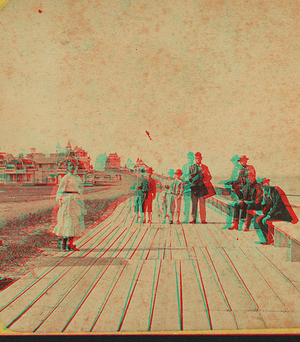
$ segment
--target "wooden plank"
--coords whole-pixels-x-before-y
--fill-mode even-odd
[[[196,226],[195,230],[201,243],[201,247],[215,246],[216,242],[212,235],[209,231],[209,224],[206,225],[196,225]],[[199,227],[201,226],[201,228],[196,228],[199,226]]]
[[[298,242],[291,239],[288,239],[288,245],[286,259],[288,261],[300,261],[300,245]]]
[[[129,260],[125,267],[125,269],[110,296],[103,310],[97,320],[92,330],[94,332],[99,332],[118,331],[120,324],[122,320],[125,307],[127,303],[127,299],[129,298],[140,269],[143,265],[142,261],[136,260]]]
[[[106,252],[99,251],[98,253],[94,253],[84,265],[74,266],[71,273],[70,272],[62,279],[47,291],[46,295],[42,296],[36,304],[19,319],[16,323],[12,325],[12,329],[19,331],[30,331],[34,332],[44,321],[45,319],[49,319],[55,327],[59,333],[65,324],[63,318],[56,322],[55,321],[57,315],[59,316],[61,311],[63,312],[63,316],[66,321],[68,310],[72,311],[75,304],[75,309],[79,300],[93,281],[99,271],[99,267],[96,264],[98,260],[102,259],[101,256],[106,255]],[[39,309],[43,307],[43,312]]]
[[[293,263],[286,261],[285,256],[286,252],[285,248],[264,248],[266,249],[261,249],[259,250],[262,255],[268,260],[268,262],[272,263],[274,268],[275,266],[279,271],[284,274],[287,279],[294,284],[297,282],[300,282],[300,263],[294,262],[296,263]]]
[[[250,311],[233,311],[234,314],[238,329],[266,329],[266,326],[262,316],[260,312]]]
[[[76,283],[72,284],[62,298],[58,298],[55,304],[54,304],[43,318],[42,320],[35,319],[30,327],[33,327],[30,330],[34,332],[44,330],[48,327],[51,329],[51,332],[61,332],[67,324],[69,320],[80,306],[81,302],[87,295],[91,286],[100,278],[110,265],[112,261],[106,263],[106,265],[102,265],[102,267],[93,266],[88,269]]]
[[[182,291],[182,322],[183,330],[193,331],[198,330],[211,330],[210,319],[208,308],[206,301],[206,296],[205,292],[202,287],[201,281],[198,273],[197,272],[197,266],[194,265],[192,260],[184,260],[178,262],[179,266],[177,269],[178,277],[181,281],[182,285],[181,287]]]
[[[156,260],[144,260],[143,262],[144,264],[134,292],[131,300],[129,304],[128,309],[124,318],[120,331],[128,332],[133,331],[148,331],[149,327],[149,319],[151,311],[151,306],[154,289],[155,281],[157,277],[158,270],[160,261]]]
[[[71,270],[74,265],[78,262],[78,259],[72,260],[71,261],[67,258],[65,258],[62,263],[58,266],[51,269],[51,277],[47,278],[41,278],[34,282],[32,287],[30,287],[21,293],[21,295],[3,310],[0,314],[0,321],[7,327],[15,319],[25,311],[23,310],[27,310],[42,296],[44,296],[47,291],[60,279],[64,279],[66,274],[70,273],[72,274]],[[60,283],[64,286],[64,280]]]
[[[143,256],[143,259],[147,258],[147,260],[163,259],[164,247],[164,233],[165,229],[164,229],[158,228],[160,229],[156,229],[156,233],[151,242],[150,238],[145,246],[146,250]]]
[[[292,319],[288,312],[280,312],[274,311],[276,312],[271,312],[265,311],[267,312],[262,311],[261,314],[267,328],[268,329],[280,329],[295,328],[295,324]]]
[[[152,243],[159,231],[159,229],[153,229],[150,227],[146,233],[137,249],[133,251],[129,258],[132,260],[133,259],[145,259],[147,256]]]
[[[181,327],[180,326],[180,317],[179,313],[180,307],[178,301],[178,297],[176,280],[175,265],[175,261],[171,260],[162,260],[160,274],[158,280],[158,284],[155,303],[154,304],[153,315],[150,327],[150,331],[179,331]]]
[[[190,246],[191,247],[195,247],[199,245],[199,241],[198,237],[195,241],[195,232],[193,233],[191,233],[192,229],[193,231],[194,229],[195,224],[182,224],[183,235],[185,244],[186,247]]]
[[[293,324],[293,328],[300,328],[300,313],[298,312],[289,312],[289,316],[292,320],[294,325]]]
[[[136,243],[140,240],[136,240],[139,238],[139,234],[141,233],[142,228],[138,225],[133,224],[132,226],[128,228],[128,232],[126,240],[122,244],[116,252],[115,256],[121,259],[125,259],[127,256],[131,251],[135,243]]]
[[[91,292],[89,292],[80,305],[79,310],[74,311],[69,318],[68,325],[64,327],[66,332],[89,332],[92,327],[97,315],[103,308],[106,304],[106,302],[113,291],[114,287],[117,283],[121,274],[125,269],[125,265],[117,265],[111,264],[99,278],[97,282],[93,288],[92,286]],[[48,332],[53,326],[47,324],[51,321],[46,322],[36,331],[41,333]]]
[[[11,324],[22,315],[22,319],[20,322],[19,326],[23,326],[22,321],[27,320],[28,315],[30,315],[30,319],[34,319],[35,315],[36,314],[40,315],[40,311],[38,307],[45,300],[49,301],[52,297],[47,293],[53,293],[57,296],[65,293],[69,287],[70,283],[76,280],[78,276],[82,271],[82,267],[76,267],[82,260],[86,260],[86,255],[90,254],[89,260],[92,261],[96,253],[91,251],[85,255],[84,259],[76,258],[72,259],[66,258],[61,265],[63,266],[63,263],[67,263],[67,267],[65,267],[63,272],[59,273],[56,278],[54,273],[52,276],[52,282],[48,281],[49,284],[44,285],[44,281],[40,284],[31,289],[26,292],[26,298],[22,296],[4,311],[6,324]],[[118,230],[116,231],[107,242],[113,244],[118,240],[121,234],[118,235]],[[16,316],[15,310],[20,307],[24,308]],[[61,271],[57,266],[56,268]],[[93,246],[97,248],[97,245]],[[30,307],[30,313],[28,310]],[[114,235],[117,235],[115,238]]]
[[[235,330],[237,329],[237,325],[232,311],[219,311],[214,310],[210,311],[211,316],[212,328],[214,330]]]
[[[172,259],[175,260],[181,260],[188,259],[189,257],[187,252],[186,245],[183,234],[182,225],[177,224],[175,225],[174,223],[173,227],[174,229],[171,228],[171,235],[172,255]]]
[[[293,311],[300,311],[300,293],[286,277],[271,263],[260,253],[258,248],[243,248],[243,251],[248,258],[259,271],[262,276],[273,290],[288,310]],[[275,248],[270,246],[261,246],[260,249],[269,248]]]
[[[245,287],[254,299],[260,310],[269,311],[282,311],[286,310],[286,309],[282,302],[278,298],[271,288],[258,271],[249,260],[241,251],[234,248],[227,247],[223,249],[227,254],[236,270],[243,281]]]
[[[208,306],[210,310],[230,311],[230,307],[227,299],[221,284],[212,264],[205,248],[195,247],[194,250],[197,260],[197,266],[199,273],[198,273],[202,278],[204,286],[205,291],[207,296]]]
[[[219,278],[223,288],[225,292],[232,310],[257,310],[257,306],[251,296],[248,292],[236,271],[228,261],[221,248],[209,248],[208,251],[210,255],[211,260],[210,261],[214,264],[215,270]]]

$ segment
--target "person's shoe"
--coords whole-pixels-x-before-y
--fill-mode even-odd
[[[182,223],[178,220],[175,222],[178,224]]]
[[[201,221],[201,224],[207,224],[207,222],[205,221]]]
[[[62,239],[58,239],[57,244],[57,248],[60,252],[62,249]]]
[[[266,241],[258,241],[254,243],[262,245],[266,245],[270,244]]]
[[[196,222],[196,220],[193,220],[188,223],[192,224],[195,224]]]
[[[249,227],[244,227],[243,231],[246,232],[250,231],[249,230]]]
[[[239,220],[237,219],[233,219],[233,221],[232,226],[227,230],[238,230],[239,226]]]
[[[183,223],[189,223],[188,220],[184,220],[184,221],[181,222]]]
[[[168,222],[171,224],[173,224],[173,221],[171,220]]]
[[[68,249],[66,248],[67,242],[67,238],[63,238],[62,245],[62,251],[66,251]]]
[[[151,218],[150,220],[149,218],[148,223],[152,223]]]
[[[77,245],[67,245],[67,250],[70,251],[79,251],[79,249],[75,246]]]

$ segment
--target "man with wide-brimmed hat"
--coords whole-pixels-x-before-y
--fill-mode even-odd
[[[141,178],[139,179],[138,184],[135,190],[136,195],[134,201],[134,208],[136,215],[136,222],[138,222],[139,212],[141,213],[141,219],[140,223],[145,221],[145,200],[147,196],[148,190],[148,181],[145,177],[145,168],[141,167],[143,168],[140,168],[140,172]]]
[[[169,195],[170,193],[170,224],[173,224],[175,211],[176,213],[176,223],[180,223],[181,200],[182,199],[183,191],[183,187],[184,185],[181,179],[182,173],[181,169],[177,169],[175,173],[174,179],[171,185],[170,186]]]
[[[182,169],[183,175],[184,187],[184,191],[183,196],[185,204],[184,215],[184,223],[187,223],[189,219],[190,202],[192,201],[192,221],[189,223],[196,223],[197,219],[197,204],[198,198],[202,197],[208,194],[208,192],[203,182],[204,177],[202,172],[200,166],[194,163],[194,154],[190,151],[187,156],[188,156],[188,164],[185,164]]]
[[[148,176],[148,189],[147,196],[145,200],[145,222],[146,220],[146,215],[148,212],[148,221],[146,222],[151,223],[152,221],[152,205],[154,198],[155,200],[156,192],[156,181],[152,178],[153,170],[151,167],[149,167],[146,172]]]
[[[237,230],[239,227],[240,218],[243,223],[246,218],[246,214],[247,206],[245,201],[247,201],[250,195],[248,188],[253,188],[256,181],[256,173],[254,168],[252,165],[248,165],[247,162],[250,159],[243,155],[237,160],[241,166],[241,170],[239,171],[238,180],[232,183],[232,189],[238,198],[233,205],[232,214],[232,224],[229,230]]]

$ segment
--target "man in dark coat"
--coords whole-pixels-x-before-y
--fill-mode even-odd
[[[203,182],[208,192],[208,194],[199,198],[199,209],[201,222],[202,224],[206,224],[206,208],[205,203],[206,205],[206,201],[205,199],[209,197],[214,196],[216,193],[213,186],[211,182],[212,177],[207,166],[203,164],[202,163],[202,155],[200,152],[196,152],[198,153],[195,153],[195,161],[196,163],[200,168],[203,175]],[[196,211],[196,218],[197,216],[197,209]]]
[[[145,218],[144,222],[146,222],[146,213],[148,213],[148,223],[151,223],[152,221],[152,203],[156,196],[156,181],[152,178],[153,170],[151,167],[147,169],[148,179],[148,190],[147,197],[145,200]]]
[[[265,239],[261,244],[273,244],[273,231],[271,223],[274,221],[284,221],[289,222],[296,223],[298,220],[287,199],[283,191],[278,187],[268,185],[263,187],[263,211],[262,215],[257,218],[257,222],[262,232]]]

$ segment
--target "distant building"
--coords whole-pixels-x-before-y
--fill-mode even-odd
[[[105,169],[107,157],[107,154],[105,153],[103,154],[99,154],[97,158],[96,157],[95,166],[95,170],[98,171],[104,171]]]
[[[34,161],[30,159],[20,158],[15,158],[10,155],[11,156],[8,156],[6,161],[5,170],[4,183],[20,183],[35,184],[36,178],[35,180],[35,175],[37,170],[37,166],[35,162]]]
[[[56,149],[56,153],[51,153],[49,157],[42,153],[37,153],[35,148],[31,148],[31,152],[24,157],[21,153],[17,159],[13,155],[0,152],[0,183],[44,184],[56,184],[67,172],[67,160],[71,157],[78,160],[78,169],[77,174],[79,175],[83,182],[85,182],[87,177],[91,178],[90,174],[93,170],[88,153],[80,147],[76,146],[73,150],[70,143],[69,141],[63,153],[58,142]]]
[[[136,165],[138,169],[143,168],[141,167],[145,168],[146,171],[148,168],[148,166],[142,161],[143,160],[138,158],[136,162]]]
[[[133,170],[135,169],[135,165],[132,160],[128,158],[126,163],[125,166],[126,169]]]
[[[117,153],[110,153],[106,161],[105,170],[120,170],[120,164],[121,160],[120,157],[118,157]]]

